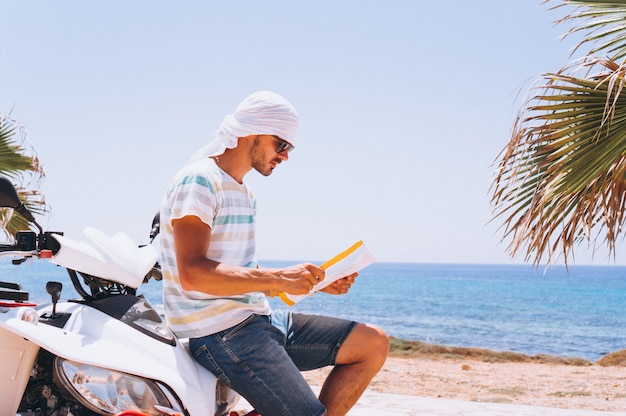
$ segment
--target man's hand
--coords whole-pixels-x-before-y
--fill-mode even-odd
[[[320,292],[324,292],[330,294],[334,294],[338,295],[347,293],[350,289],[355,280],[359,273],[355,273],[340,279],[334,282],[320,291]]]
[[[302,295],[306,294],[316,285],[324,279],[325,275],[325,271],[316,265],[308,263],[301,264],[278,270],[277,273],[280,279],[279,290],[294,295]]]

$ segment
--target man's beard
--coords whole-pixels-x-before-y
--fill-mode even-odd
[[[272,161],[279,165],[282,161],[279,158],[269,161],[264,158],[264,154],[259,148],[259,138],[257,137],[254,142],[251,148],[250,152],[251,162],[252,166],[256,171],[265,176],[269,176],[273,172],[273,168],[270,164]]]

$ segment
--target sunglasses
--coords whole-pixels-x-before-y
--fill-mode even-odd
[[[287,141],[275,135],[272,135],[273,138],[277,140],[276,153],[279,154],[285,152],[289,153],[291,151],[296,147]]]

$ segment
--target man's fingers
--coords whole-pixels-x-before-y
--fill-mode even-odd
[[[324,280],[325,274],[324,270],[314,265],[310,264],[306,267],[309,273],[305,275],[308,280],[314,285],[315,285]]]

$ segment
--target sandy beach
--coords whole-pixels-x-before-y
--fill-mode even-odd
[[[626,411],[626,364],[623,351],[607,356],[595,363],[580,359],[562,359],[557,357],[541,356],[530,357],[512,353],[496,353],[478,349],[452,348],[441,347],[433,351],[408,350],[404,351],[392,351],[383,368],[370,385],[370,390],[378,392],[483,402],[510,403],[570,409],[609,411]],[[329,370],[323,369],[302,373],[311,385],[320,386]]]

